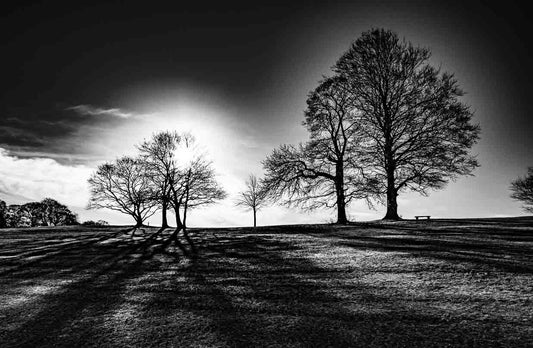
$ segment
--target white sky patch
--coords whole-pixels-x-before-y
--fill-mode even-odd
[[[20,158],[9,155],[7,150],[0,148],[0,186],[3,192],[1,199],[5,200],[7,204],[15,204],[26,203],[15,197],[24,197],[35,201],[39,201],[47,197],[53,198],[70,207],[83,207],[88,203],[89,194],[87,180],[94,169],[80,165],[75,166],[63,165],[52,159],[48,158]]]
[[[136,114],[130,112],[126,112],[118,108],[109,108],[107,109],[84,104],[78,105],[66,108],[66,110],[72,110],[82,115],[91,116],[109,116],[123,118],[130,118]]]

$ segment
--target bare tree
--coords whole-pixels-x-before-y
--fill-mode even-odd
[[[308,97],[304,125],[310,133],[310,141],[297,147],[292,145],[283,145],[272,153],[263,163],[266,172],[264,181],[265,187],[271,197],[283,198],[286,205],[295,205],[308,209],[324,207],[337,209],[337,223],[342,224],[347,223],[346,205],[355,199],[368,199],[373,191],[373,182],[365,174],[362,153],[359,149],[362,131],[359,120],[353,106],[353,96],[344,85],[346,80],[340,77],[326,78]]]
[[[262,186],[255,175],[250,174],[246,182],[246,189],[238,194],[239,196],[235,203],[237,206],[241,206],[252,210],[253,214],[253,226],[256,227],[257,218],[256,217],[257,213],[264,205],[267,201],[267,192]]]
[[[522,178],[518,178],[511,182],[511,186],[510,188],[512,192],[511,197],[524,203],[523,208],[525,211],[533,213],[533,167],[529,167],[528,172],[526,176]]]
[[[153,198],[156,190],[150,177],[146,176],[145,166],[142,160],[129,157],[123,157],[112,163],[107,163],[99,166],[97,170],[89,179],[90,191],[91,195],[88,207],[90,209],[95,209],[106,208],[130,215],[134,218],[136,223],[135,227],[140,227],[146,219],[154,214],[156,210],[156,203]]]
[[[349,91],[361,119],[369,168],[374,168],[374,174],[381,186],[379,192],[385,198],[387,209],[385,219],[399,219],[397,200],[399,192],[410,189],[425,195],[431,189],[439,189],[460,175],[469,175],[478,165],[476,158],[469,154],[469,150],[478,140],[480,127],[471,123],[472,113],[468,107],[459,100],[463,93],[452,74],[444,73],[429,64],[430,53],[429,49],[416,47],[405,41],[401,41],[395,33],[382,29],[373,29],[362,34],[336,63],[334,70],[349,81]]]
[[[153,134],[151,139],[145,141],[138,146],[142,158],[144,162],[146,171],[158,189],[157,199],[158,199],[162,214],[162,228],[168,228],[167,212],[172,198],[172,188],[175,184],[176,162],[179,158],[179,152],[180,146],[187,143],[191,136],[187,134],[180,134],[176,132],[166,131]],[[178,214],[177,219],[180,219]]]
[[[220,186],[216,180],[214,170],[211,162],[207,161],[202,155],[193,155],[189,163],[180,170],[176,170],[176,173],[172,188],[172,204],[175,210],[175,214],[179,216],[181,208],[183,215],[182,227],[186,229],[187,215],[188,211],[198,207],[212,204],[219,200],[226,198],[227,194]]]

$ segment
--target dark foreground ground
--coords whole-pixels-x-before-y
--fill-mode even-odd
[[[196,347],[270,346],[287,347],[372,347],[395,346],[413,347],[452,346],[477,347],[533,347],[533,218],[510,219],[442,220],[428,222],[364,223],[344,227],[326,226],[291,226],[250,229],[220,229],[190,230],[196,254],[182,234],[177,245],[169,239],[172,229],[150,238],[156,230],[137,231],[134,237],[122,228],[50,228],[18,230],[0,230],[0,347],[35,346],[149,347],[153,346]]]

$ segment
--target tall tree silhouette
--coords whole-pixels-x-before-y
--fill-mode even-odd
[[[321,207],[337,208],[337,223],[343,224],[347,223],[346,205],[354,199],[367,198],[374,192],[373,182],[366,177],[363,163],[363,154],[360,149],[362,131],[360,123],[354,108],[353,95],[346,84],[347,80],[342,77],[336,76],[322,80],[320,84],[308,97],[304,125],[310,133],[310,141],[298,146],[284,145],[274,151],[263,163],[266,170],[264,184],[271,197],[283,198],[286,205],[297,205],[306,209],[313,209]]]
[[[97,170],[89,179],[90,193],[91,195],[88,208],[93,209],[105,208],[121,212],[130,215],[135,219],[136,227],[141,227],[145,219],[153,215],[156,210],[156,204],[154,197],[156,190],[150,177],[146,175],[144,162],[139,159],[128,157],[123,157],[112,163],[108,163],[100,165]]]
[[[365,138],[365,147],[368,166],[374,168],[374,174],[380,184],[380,195],[385,198],[387,209],[384,219],[399,219],[397,197],[402,190],[413,190],[425,194],[431,189],[440,189],[457,176],[470,174],[478,165],[476,158],[468,153],[479,137],[480,126],[472,124],[472,111],[459,100],[463,93],[453,75],[429,65],[430,52],[427,48],[414,47],[411,43],[400,40],[394,32],[382,29],[373,29],[362,34],[341,57],[333,70],[348,81],[348,90],[360,117]]]
[[[512,192],[511,197],[524,203],[523,208],[525,211],[533,213],[533,167],[529,167],[528,172],[526,176],[522,178],[518,178],[512,182],[510,188]]]

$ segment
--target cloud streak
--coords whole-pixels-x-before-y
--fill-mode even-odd
[[[65,110],[70,111],[75,111],[77,114],[85,116],[108,116],[122,118],[129,118],[135,116],[135,114],[130,112],[126,112],[118,108],[101,108],[86,104],[79,104],[81,105],[72,106],[65,109]]]

